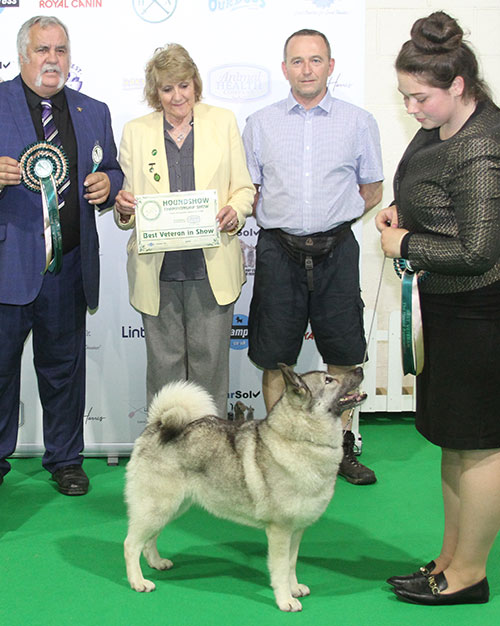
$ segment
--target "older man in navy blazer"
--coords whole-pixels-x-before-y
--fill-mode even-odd
[[[99,245],[94,212],[109,206],[122,185],[123,176],[117,161],[109,111],[105,104],[65,87],[70,65],[69,37],[66,27],[55,17],[37,16],[24,23],[18,34],[20,76],[0,84],[0,485],[10,468],[7,458],[15,451],[18,428],[21,356],[26,338],[33,331],[34,361],[43,413],[44,454],[42,464],[52,475],[60,492],[69,495],[87,494],[89,481],[82,467],[83,419],[85,404],[85,358],[86,310],[97,308],[99,284]],[[60,147],[68,165],[69,186],[64,192],[59,188],[68,181],[58,182],[56,200],[60,206],[59,218],[48,227],[47,212],[43,207],[41,190],[24,185],[29,174],[27,161],[23,172],[21,156],[27,147],[47,140]],[[41,116],[47,99],[51,102],[52,122]],[[47,124],[55,125],[57,137],[47,137]],[[102,153],[102,160],[91,158],[95,146]],[[59,243],[60,263],[54,264]],[[61,238],[55,237],[54,232],[61,232]]]

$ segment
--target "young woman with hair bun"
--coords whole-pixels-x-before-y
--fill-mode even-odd
[[[385,256],[404,260],[418,275],[424,340],[424,366],[417,378],[416,428],[425,438],[442,449],[441,478],[445,518],[442,547],[432,560],[413,574],[388,578],[398,598],[418,604],[443,605],[487,602],[490,597],[485,564],[500,526],[500,406],[498,402],[500,338],[500,113],[479,73],[478,62],[457,21],[441,10],[414,22],[410,40],[403,44],[395,62],[398,84],[407,111],[421,126],[402,157],[394,179],[394,203],[377,214],[376,222]]]

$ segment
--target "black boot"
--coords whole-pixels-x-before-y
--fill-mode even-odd
[[[363,485],[375,483],[376,479],[375,473],[370,469],[357,461],[354,451],[354,434],[350,431],[344,431],[343,440],[343,458],[340,464],[338,474],[346,479],[350,483],[358,485]]]

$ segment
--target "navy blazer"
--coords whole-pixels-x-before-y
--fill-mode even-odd
[[[78,160],[77,165],[80,214],[80,243],[83,283],[87,306],[92,309],[97,308],[99,291],[99,244],[95,218],[96,207],[88,203],[83,196],[86,192],[83,183],[93,166],[91,154],[97,140],[103,149],[103,160],[98,169],[109,176],[111,187],[107,202],[99,206],[98,211],[114,205],[114,198],[122,186],[123,175],[117,160],[116,148],[112,132],[110,113],[106,104],[64,86],[70,116],[76,137]],[[43,217],[41,194],[28,190],[22,183],[18,185],[7,185],[0,194],[0,303],[22,305],[34,301],[41,287],[45,262],[45,244],[43,234]],[[26,146],[38,141],[19,75],[12,80],[0,83],[0,156],[8,156],[18,160]]]

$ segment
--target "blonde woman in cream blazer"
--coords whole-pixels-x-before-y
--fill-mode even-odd
[[[192,380],[204,386],[214,397],[221,417],[226,417],[229,376],[229,345],[234,302],[238,297],[245,279],[238,233],[251,213],[255,190],[247,170],[244,150],[235,117],[230,111],[200,103],[201,82],[195,65],[183,47],[172,43],[166,48],[157,51],[146,68],[146,97],[151,105],[161,109],[127,123],[124,128],[120,148],[119,161],[125,175],[124,187],[116,197],[115,220],[121,229],[133,229],[127,246],[128,258],[127,267],[130,303],[143,315],[148,360],[147,383],[148,405],[154,395],[165,383],[180,379]],[[206,280],[159,280],[164,263],[165,253],[138,254],[135,229],[135,195],[166,193],[179,190],[170,188],[166,146],[167,140],[180,149],[191,132],[193,144],[194,189],[217,189],[219,208],[217,217],[221,234],[220,247],[203,249]]]

